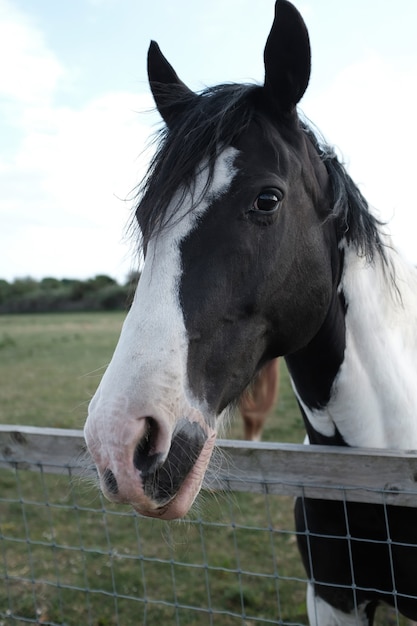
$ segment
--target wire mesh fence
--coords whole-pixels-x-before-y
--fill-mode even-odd
[[[296,553],[290,498],[280,498],[281,502],[271,502],[267,494],[220,495],[205,493],[195,517],[181,523],[166,523],[143,519],[126,507],[112,507],[70,474],[55,476],[45,472],[41,466],[38,474],[18,470],[1,473],[1,573],[4,583],[0,596],[0,615],[5,623],[80,624],[189,624],[296,623],[304,611],[305,577]],[[294,552],[293,563],[288,556],[288,549]]]
[[[234,454],[223,454],[210,481],[216,488],[205,489],[187,521],[170,523],[141,518],[128,507],[112,505],[103,499],[91,480],[80,474],[80,463],[72,460],[74,451],[69,437],[67,441],[67,456],[58,460],[60,443],[43,448],[44,461],[34,445],[28,446],[26,435],[8,435],[0,441],[0,624],[38,624],[68,626],[90,625],[95,626],[142,624],[148,626],[213,624],[217,626],[276,624],[286,626],[308,623],[306,609],[306,575],[299,556],[293,518],[294,494],[304,499],[312,493],[303,481],[294,477],[294,468],[287,467],[285,474],[277,459],[274,473],[269,456],[260,455],[266,465],[263,477],[246,470],[246,478],[236,491],[238,471]],[[406,480],[414,479],[417,457],[409,455],[392,484],[368,487],[325,483],[321,477],[323,493],[344,507],[350,506],[351,497],[362,493],[363,500],[378,500],[384,508],[391,499],[400,496],[408,504],[417,497]],[[380,610],[376,624],[410,624],[395,611]],[[263,447],[247,446],[252,459]],[[13,449],[12,440],[24,447],[24,456]],[[337,470],[333,467],[328,473],[337,477]],[[353,540],[347,534],[343,538],[347,543]],[[400,484],[400,474],[407,485]]]

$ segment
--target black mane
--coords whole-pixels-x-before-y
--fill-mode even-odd
[[[272,120],[258,105],[263,88],[256,85],[228,84],[208,88],[199,94],[198,98],[182,99],[180,105],[182,113],[170,128],[164,126],[155,137],[157,147],[138,194],[140,198],[136,211],[145,250],[150,238],[175,221],[175,209],[168,214],[167,209],[176,194],[178,208],[185,194],[194,191],[193,184],[197,168],[204,162],[208,167],[208,179],[202,196],[211,183],[219,147],[233,145],[235,140],[255,118],[266,131]],[[297,128],[292,117],[292,123],[280,119],[283,127],[289,129],[285,136],[291,141],[291,135],[304,133],[313,145],[327,169],[333,193],[331,218],[337,220],[340,236],[354,244],[359,254],[371,263],[378,252],[385,261],[384,248],[380,233],[381,222],[371,213],[367,202],[337,157],[332,147],[325,143],[306,121],[300,120]],[[201,197],[194,197],[194,207]],[[172,97],[174,106],[176,96],[174,91]]]
[[[333,148],[324,142],[319,137],[318,133],[313,131],[310,125],[303,121],[301,125],[304,132],[314,146],[326,168],[330,179],[333,195],[332,202],[333,206],[332,217],[338,220],[340,235],[345,236],[347,241],[354,244],[359,255],[365,257],[371,263],[378,252],[385,262],[384,242],[382,242],[380,229],[384,224],[371,213],[368,203],[346,170],[343,164],[339,161]]]

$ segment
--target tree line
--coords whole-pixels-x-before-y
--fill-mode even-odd
[[[66,278],[60,279],[49,277],[38,280],[29,277],[17,278],[11,282],[0,278],[0,314],[17,313],[54,312],[116,310],[125,310],[130,306],[140,273],[131,272],[123,285],[107,275],[97,275],[93,278],[85,280]]]

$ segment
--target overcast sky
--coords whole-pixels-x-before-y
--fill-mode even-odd
[[[146,54],[150,39],[156,39],[182,79],[193,89],[228,81],[263,81],[263,49],[273,18],[274,0],[58,0],[0,0],[0,278],[57,276],[86,278],[102,272],[121,280],[135,267],[134,242],[125,235],[133,204],[134,189],[143,174],[147,158],[141,155],[159,117],[145,111],[152,107],[146,76]],[[352,175],[381,218],[389,221],[395,243],[417,264],[416,226],[417,130],[417,0],[300,0],[295,2],[308,24],[313,52],[313,69],[310,87],[300,106],[344,158]]]

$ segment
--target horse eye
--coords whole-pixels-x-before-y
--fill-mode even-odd
[[[253,206],[253,210],[263,213],[272,213],[277,210],[282,199],[282,195],[280,192],[273,190],[267,190],[258,195],[255,201]]]

